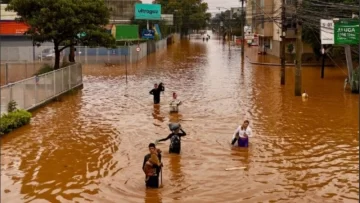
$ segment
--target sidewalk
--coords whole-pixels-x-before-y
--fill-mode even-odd
[[[281,63],[280,58],[270,55],[262,55],[258,54],[258,47],[256,46],[249,47],[245,46],[245,56],[247,61],[251,64],[256,65],[275,66],[281,66]],[[302,63],[302,66],[320,66],[322,65],[320,61],[319,63]],[[295,64],[293,63],[287,63],[284,65],[289,66],[295,66]],[[326,66],[333,66],[331,63],[330,65],[328,61],[325,65]]]

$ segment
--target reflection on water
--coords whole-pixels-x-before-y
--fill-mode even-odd
[[[124,67],[87,66],[84,70],[84,89],[77,94],[65,97],[61,102],[52,103],[36,112],[31,124],[1,138],[1,198],[2,202],[118,202],[122,200],[129,202],[170,202],[175,199],[184,202],[259,202],[263,201],[324,202],[355,202],[359,200],[358,149],[358,97],[343,91],[344,72],[338,68],[327,68],[325,78],[321,80],[319,67],[303,67],[303,88],[309,93],[309,99],[304,101],[299,97],[294,97],[294,69],[288,66],[286,74],[286,86],[280,86],[280,67],[253,66],[240,60],[240,49],[219,42],[215,36],[208,41],[194,40],[170,46],[166,51],[152,55],[133,66],[128,66],[128,84],[126,84]],[[168,150],[169,142],[161,143],[157,146],[163,151],[164,172],[163,177],[164,187],[157,190],[146,190],[141,165],[149,143],[170,134],[168,122],[180,122],[187,134],[183,139],[181,155],[169,155]],[[245,118],[249,120],[254,133],[249,149],[233,149],[230,145],[231,137],[235,129]],[[166,90],[161,99],[160,105],[153,105],[153,98],[148,92],[158,81],[164,82]],[[182,103],[179,114],[170,113],[169,103],[175,90],[181,97]],[[255,57],[253,48],[247,48],[245,56]],[[224,171],[232,167],[247,167],[240,170]]]

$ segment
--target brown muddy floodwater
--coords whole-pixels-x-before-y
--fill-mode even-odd
[[[287,68],[286,87],[280,87],[279,67],[254,66],[246,62],[242,67],[239,48],[229,48],[213,38],[208,43],[197,39],[170,46],[168,50],[148,57],[140,63],[129,68],[128,84],[125,83],[125,70],[119,67],[86,66],[84,70],[84,89],[76,94],[64,97],[62,101],[50,104],[35,113],[31,124],[1,138],[1,202],[87,202],[114,203],[207,202],[359,202],[358,95],[353,95],[342,89],[346,70],[335,67],[325,69],[325,79],[321,80],[319,67],[303,67],[303,87],[311,97],[306,101],[294,96],[294,73],[292,67]],[[168,135],[168,122],[180,120],[188,136],[183,139],[181,155],[168,155],[168,142],[157,145],[163,152],[163,188],[156,190],[145,190],[144,175],[141,168],[144,155],[148,152],[147,146],[151,142]],[[249,119],[254,133],[249,149],[230,149],[230,139],[235,129],[244,119]],[[154,107],[149,92],[155,82],[163,81],[167,90],[162,96],[160,107]],[[169,115],[169,104],[173,90],[183,102],[179,115]],[[227,167],[245,166],[245,170],[225,171]]]

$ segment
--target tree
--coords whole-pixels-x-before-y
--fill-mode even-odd
[[[36,42],[42,43],[49,41],[54,43],[55,57],[55,62],[54,69],[58,69],[60,66],[60,52],[68,47],[73,46],[79,43],[90,46],[100,46],[111,47],[115,46],[115,40],[110,34],[106,32],[105,25],[107,25],[109,21],[110,13],[103,0],[11,0],[6,10],[16,11],[21,18],[19,20],[29,25],[29,30],[24,34],[28,34]]]
[[[220,22],[223,22],[223,26],[222,28],[224,32],[229,31],[231,31],[232,34],[237,35],[242,35],[244,29],[240,29],[243,27],[241,23],[242,19],[242,14],[234,13],[233,13],[231,17],[231,12],[230,10],[226,10],[226,11],[216,14],[212,19],[211,17],[211,24],[214,29],[217,30],[220,28]],[[231,18],[232,16],[232,20]]]
[[[163,13],[172,14],[174,15],[174,24],[180,27],[182,34],[187,35],[189,29],[199,30],[200,29],[206,28],[208,19],[210,21],[211,14],[207,12],[208,4],[199,0],[185,0],[177,1],[161,0],[157,0],[153,2],[156,3],[161,4]]]

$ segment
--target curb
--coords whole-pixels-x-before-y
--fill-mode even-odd
[[[281,66],[281,64],[275,63],[267,63],[257,62],[253,62],[248,58],[250,57],[246,56],[248,62],[253,65],[259,65],[274,66]],[[322,66],[322,64],[310,64],[304,63],[300,66]],[[293,63],[286,63],[285,66],[295,66],[295,64]],[[326,64],[324,65],[327,66],[335,66],[331,64],[332,65]]]

